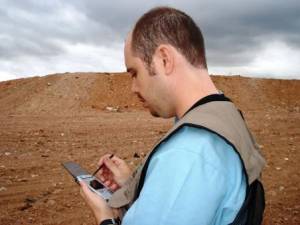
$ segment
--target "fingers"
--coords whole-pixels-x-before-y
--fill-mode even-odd
[[[120,165],[124,163],[124,160],[123,160],[116,156],[113,156],[111,159],[115,164],[119,166]]]
[[[104,183],[104,185],[110,189],[110,190],[114,191],[121,187],[125,182],[131,174],[131,170],[130,169],[124,160],[121,159],[114,155],[111,159],[111,154],[105,154],[105,155],[101,157],[98,163],[98,165],[102,167],[101,168],[96,175],[99,180]]]
[[[113,162],[114,161],[108,158],[105,158],[103,162],[106,167],[115,175],[119,173],[119,169],[117,165]]]
[[[103,183],[104,182],[107,180],[112,179],[112,175],[113,176],[110,170],[105,166],[103,166],[103,168],[99,170],[99,171],[96,175],[96,177],[100,179]]]
[[[101,166],[102,165],[105,158],[108,158],[112,155],[110,154],[106,154],[102,156],[98,162],[98,166]]]
[[[115,183],[111,184],[113,185],[109,185],[111,186],[109,187],[111,191],[115,191],[121,187],[117,184]]]
[[[103,183],[109,190],[114,192],[116,190],[120,188],[120,186],[115,182],[111,180],[108,180],[104,182]]]
[[[107,154],[103,155],[100,159],[97,164],[98,164],[99,167],[103,167],[96,173],[96,177],[100,179],[103,182],[108,179],[109,179],[109,178],[111,171],[108,169],[107,168],[104,163],[104,160],[108,159],[113,155],[111,154]],[[117,156],[116,158],[118,158]]]
[[[113,155],[111,154],[106,154],[102,156],[98,162],[98,165],[99,167],[103,165],[103,164],[107,166],[105,162],[105,161],[112,162],[116,165],[114,166],[113,164],[109,164],[115,167],[112,168],[118,168],[116,167],[121,166],[125,164],[126,164],[125,161],[116,156],[114,156],[111,158],[109,158]],[[103,169],[100,169],[98,173],[101,174],[102,174],[105,168],[101,168]],[[112,171],[113,173],[117,171]],[[111,169],[110,167],[107,168]]]

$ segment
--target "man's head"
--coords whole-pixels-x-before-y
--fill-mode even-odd
[[[207,69],[205,53],[204,40],[201,32],[199,28],[192,19],[191,17],[176,9],[167,7],[159,7],[151,10],[143,15],[137,22],[132,33],[132,49],[133,53],[144,61],[151,73],[151,64],[153,55],[158,46],[162,44],[170,44],[184,56],[190,64],[196,67],[201,67]]]
[[[176,105],[178,99],[174,99],[179,85],[183,86],[179,80],[183,79],[187,80],[192,77],[187,78],[188,74],[192,74],[196,71],[203,70],[207,71],[204,43],[201,31],[190,17],[181,11],[172,8],[164,7],[159,7],[151,10],[142,16],[137,22],[132,32],[128,35],[125,45],[125,61],[127,70],[132,76],[132,91],[135,92],[149,109],[152,115],[168,118],[176,115]]]

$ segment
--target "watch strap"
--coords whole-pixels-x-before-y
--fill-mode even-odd
[[[99,225],[120,225],[121,223],[120,219],[118,218],[113,218],[111,219],[106,219],[102,221],[101,221]]]

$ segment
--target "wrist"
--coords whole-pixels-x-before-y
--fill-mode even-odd
[[[114,216],[112,212],[105,213],[105,215],[102,214],[104,213],[100,213],[94,212],[94,215],[96,219],[96,223],[99,224],[101,224],[102,221],[107,220],[114,218]]]
[[[94,215],[96,219],[96,224],[101,224],[103,221],[108,220],[114,218],[113,214],[109,214],[104,216],[103,214],[101,215],[94,213]]]

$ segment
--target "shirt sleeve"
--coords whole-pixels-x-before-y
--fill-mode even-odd
[[[210,224],[214,224],[215,218],[218,208],[224,197],[225,193],[225,179],[223,173],[213,165],[203,159],[202,155],[186,149],[177,148],[170,151],[165,151],[152,157],[148,168],[145,183],[139,197],[130,208],[123,219],[122,225],[174,225],[185,224],[194,225],[199,224],[203,225]]]

